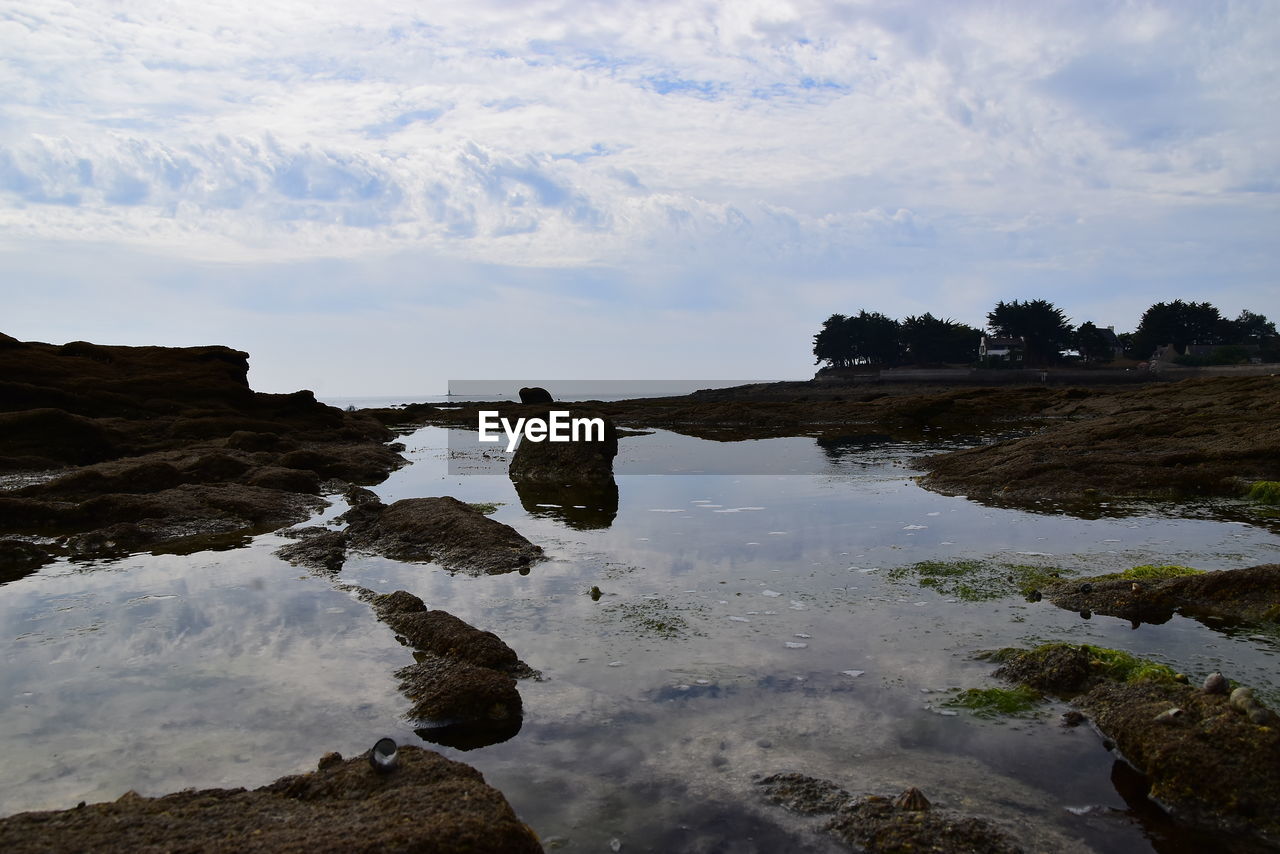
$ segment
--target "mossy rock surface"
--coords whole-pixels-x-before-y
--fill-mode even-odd
[[[1280,834],[1280,718],[1259,705],[1254,713],[1233,705],[1227,695],[1208,693],[1179,679],[1171,668],[1121,651],[1092,646],[1057,643],[1026,650],[1007,648],[984,656],[1001,664],[995,675],[1035,689],[1071,698],[1115,744],[1118,753],[1150,780],[1150,796],[1180,821],[1199,828],[1276,842]]]
[[[1249,498],[1260,503],[1271,505],[1280,505],[1280,481],[1257,481],[1251,485],[1247,493]]]
[[[1241,622],[1273,622],[1280,618],[1280,564],[1265,564],[1239,569],[1205,572],[1175,565],[1155,565],[1134,567],[1126,572],[1065,581],[1046,587],[1044,592],[1053,604],[1065,609],[1121,617],[1137,623],[1164,623],[1177,613],[1193,617],[1212,617]]]
[[[1015,716],[1026,716],[1034,711],[1043,698],[1040,692],[1026,685],[1018,685],[1012,688],[973,688],[964,690],[943,703],[947,707],[967,709],[980,717]]]
[[[894,580],[912,580],[920,586],[937,590],[942,595],[970,602],[987,601],[1017,595],[1028,595],[1047,585],[1060,583],[1068,572],[1057,568],[979,560],[957,560],[953,561],[925,561],[889,570],[888,577]]]

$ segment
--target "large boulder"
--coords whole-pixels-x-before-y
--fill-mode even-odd
[[[257,790],[231,789],[189,790],[156,798],[144,798],[130,791],[116,801],[59,811],[22,813],[0,820],[0,850],[31,852],[93,851],[102,854],[162,851],[205,852],[269,852],[273,854],[319,854],[323,852],[422,852],[426,854],[532,854],[543,850],[534,833],[518,819],[506,800],[476,769],[415,746],[399,747],[394,770],[382,773],[371,766],[368,753],[346,761],[332,753],[324,758],[318,771],[282,778]]]
[[[388,506],[369,504],[359,505],[357,515],[348,514],[350,544],[396,560],[434,562],[452,569],[475,574],[497,574],[525,569],[543,557],[543,551],[509,526],[487,517],[480,510],[449,496],[439,497],[403,499]]]
[[[540,387],[522,387],[519,391],[520,402],[523,404],[548,404],[554,402],[552,395],[544,388]]]
[[[603,423],[603,438],[597,438],[597,431],[586,431],[591,439],[580,437],[578,441],[554,442],[547,440],[535,442],[523,437],[515,451],[509,469],[510,478],[517,481],[537,481],[563,484],[572,483],[613,482],[613,462],[618,450],[617,430],[612,420],[598,411],[577,407],[553,410],[558,412],[567,411],[569,419],[600,419]],[[549,418],[553,408],[539,408],[526,417]]]

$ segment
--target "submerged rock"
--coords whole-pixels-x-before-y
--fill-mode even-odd
[[[1007,834],[992,822],[944,810],[934,809],[919,789],[910,787],[894,798],[871,795],[856,798],[834,783],[798,773],[779,773],[759,780],[767,799],[791,811],[806,815],[830,814],[834,816],[821,828],[855,850],[871,852],[930,852],[934,854],[1018,854],[1022,851]]]
[[[0,820],[0,850],[31,852],[93,851],[103,854],[149,851],[217,852],[269,852],[273,854],[311,854],[358,851],[427,852],[434,854],[530,854],[543,851],[534,833],[519,820],[501,793],[485,783],[482,775],[472,767],[420,748],[405,746],[396,750],[396,767],[383,774],[371,768],[369,755],[344,760],[336,754],[326,754],[315,772],[285,777],[256,790],[232,789],[190,790],[157,798],[144,798],[130,792],[116,801],[60,811],[23,813]]]
[[[490,518],[475,508],[451,496],[404,499],[387,506],[370,502],[357,505],[348,516],[349,543],[396,560],[435,562],[450,568],[475,574],[498,574],[526,568],[543,557],[543,551],[510,527]]]
[[[299,538],[297,542],[286,545],[276,550],[275,555],[294,564],[331,573],[337,573],[345,563],[347,540],[347,534],[342,531],[332,531],[316,526],[291,530],[288,534]]]
[[[421,599],[403,590],[379,596],[372,599],[372,604],[379,618],[403,638],[407,644],[417,650],[466,662],[476,666],[512,671],[523,667],[516,653],[494,633],[478,629],[453,615],[441,610],[428,610]]]

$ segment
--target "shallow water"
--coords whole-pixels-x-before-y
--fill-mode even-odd
[[[267,534],[236,550],[51,566],[0,587],[0,809],[4,814],[191,787],[254,786],[307,769],[326,751],[358,754],[384,735],[420,744],[391,673],[412,659],[365,605],[335,587],[336,580],[387,591],[401,588],[499,635],[545,678],[521,683],[526,720],[510,741],[466,752],[439,748],[480,768],[549,846],[574,850],[730,851],[829,850],[807,823],[759,801],[752,775],[793,769],[834,780],[854,792],[891,793],[916,784],[937,804],[994,818],[1013,828],[1029,851],[1189,851],[1195,844],[1127,811],[1125,775],[1090,728],[1064,729],[1052,703],[1028,719],[984,720],[943,706],[949,690],[994,684],[975,650],[1053,640],[1086,641],[1164,660],[1197,680],[1215,668],[1280,700],[1276,636],[1182,619],[1133,629],[1126,620],[1078,615],[1015,597],[969,603],[891,576],[890,569],[921,561],[967,559],[1104,572],[1144,563],[1178,563],[1219,570],[1278,560],[1280,541],[1264,527],[1210,518],[1176,518],[1167,507],[1128,508],[1129,515],[1091,520],[989,507],[919,489],[909,461],[932,446],[866,442],[825,450],[808,438],[712,443],[662,432],[623,439],[617,469],[634,470],[823,471],[827,474],[619,474],[616,511],[607,497],[522,502],[505,475],[448,474],[497,470],[501,461],[455,442],[451,461],[447,430],[427,427],[405,438],[415,462],[375,489],[385,500],[446,493],[468,501],[501,502],[494,515],[545,548],[550,559],[528,573],[479,578],[377,558],[352,558],[337,580],[289,566],[270,555],[285,539]]]

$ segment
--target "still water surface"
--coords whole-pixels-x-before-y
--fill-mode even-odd
[[[131,789],[151,796],[187,787],[256,786],[309,768],[327,750],[356,755],[384,735],[421,745],[392,674],[412,657],[337,581],[411,593],[505,639],[544,679],[521,682],[526,720],[514,739],[473,751],[439,750],[479,767],[551,849],[595,851],[722,851],[829,850],[801,821],[759,802],[752,775],[793,769],[834,780],[852,791],[892,793],[916,784],[937,804],[1001,820],[1031,849],[1050,851],[1189,851],[1153,817],[1136,818],[1123,798],[1129,780],[1090,728],[1063,729],[1056,704],[1027,719],[984,720],[942,705],[951,690],[995,684],[975,650],[1058,639],[1117,647],[1164,661],[1198,679],[1216,668],[1278,699],[1277,637],[1182,619],[1133,629],[1121,619],[1082,616],[1015,597],[967,603],[891,575],[890,570],[920,561],[969,559],[1103,572],[1151,562],[1224,569],[1278,560],[1280,541],[1264,527],[1152,507],[1101,520],[994,508],[920,489],[910,460],[940,445],[861,442],[825,450],[808,438],[712,443],[662,432],[622,439],[616,508],[519,495],[503,474],[449,474],[499,470],[500,462],[471,448],[442,428],[424,428],[405,437],[413,463],[375,489],[385,500],[443,494],[501,505],[493,515],[544,547],[550,559],[528,573],[479,578],[373,557],[352,557],[336,579],[290,566],[271,555],[286,539],[268,534],[230,551],[55,564],[0,588],[0,813],[112,799]],[[633,475],[627,470],[697,470],[719,471],[826,471],[824,475],[732,474]],[[344,510],[340,502],[313,521],[320,524]]]

